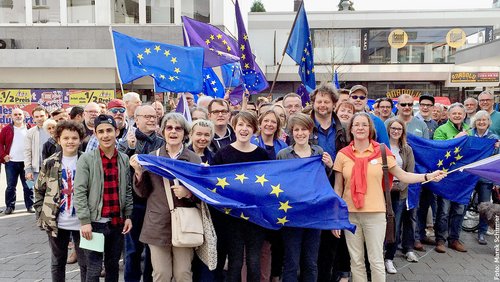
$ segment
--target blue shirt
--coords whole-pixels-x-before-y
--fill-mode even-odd
[[[376,135],[376,140],[378,143],[382,143],[386,144],[387,147],[390,148],[390,143],[387,131],[383,121],[378,117],[371,113],[369,113],[370,117],[371,117],[374,124]]]
[[[272,155],[268,153],[270,159],[276,159],[277,156],[279,151],[287,147],[288,145],[284,142],[278,139],[275,139],[273,142],[273,146],[274,154]],[[259,136],[253,136],[250,141],[251,143],[256,145],[262,148],[267,150],[266,146],[260,134]]]
[[[318,130],[317,140],[317,144],[326,152],[332,157],[332,160],[335,160],[336,154],[336,147],[335,143],[336,135],[335,121],[332,116],[332,121],[330,127],[326,130],[322,128],[320,124],[315,119],[315,125]]]

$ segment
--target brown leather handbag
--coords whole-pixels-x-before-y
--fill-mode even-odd
[[[395,217],[394,212],[392,206],[391,194],[390,193],[388,165],[387,160],[386,148],[385,144],[380,144],[380,148],[382,156],[383,181],[383,186],[385,198],[386,208],[386,226],[385,243],[396,243],[395,230]]]

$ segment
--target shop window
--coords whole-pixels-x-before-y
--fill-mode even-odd
[[[95,0],[67,0],[67,13],[68,23],[73,23],[86,24],[95,23]],[[97,0],[102,1],[104,0]]]
[[[12,24],[25,23],[26,19],[25,2],[16,0],[0,0],[0,24]]]

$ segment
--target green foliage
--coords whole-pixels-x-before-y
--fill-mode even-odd
[[[260,0],[255,0],[252,5],[251,10],[251,12],[266,12],[265,8],[263,4]]]

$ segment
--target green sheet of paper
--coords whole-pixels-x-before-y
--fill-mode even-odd
[[[100,252],[104,252],[104,235],[101,233],[92,232],[92,238],[91,240],[87,240],[82,236],[80,236],[80,248],[82,248],[94,251]]]

